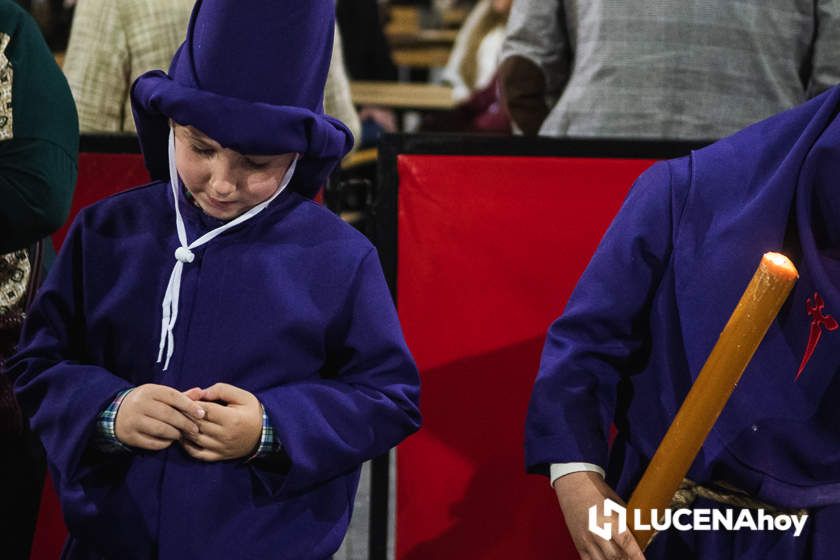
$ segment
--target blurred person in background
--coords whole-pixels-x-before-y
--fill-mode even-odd
[[[369,81],[397,81],[397,69],[391,58],[390,46],[384,34],[383,20],[377,0],[338,0],[336,4],[336,21],[341,34],[341,42],[348,74],[352,80]],[[357,147],[369,147],[376,144],[380,135],[397,131],[397,121],[395,113],[391,109],[375,106],[362,106],[359,113],[362,131],[356,142]]]
[[[456,102],[466,101],[473,93],[490,85],[495,76],[499,60],[499,56],[505,35],[505,28],[512,0],[480,0],[471,11],[458,33],[451,54],[442,74],[442,81],[453,86],[453,97]]]
[[[66,49],[73,12],[76,0],[15,0],[23,9],[31,13],[40,28],[49,47],[52,52],[62,52]]]
[[[609,137],[714,140],[802,102],[840,81],[840,4],[835,0],[793,3],[780,0],[713,1],[679,0],[652,2],[637,0],[622,2],[559,0],[515,0],[509,18],[500,71],[504,100],[517,128],[526,134],[565,137]]]
[[[480,0],[471,11],[458,33],[451,54],[442,74],[442,81],[453,87],[453,98],[457,105],[455,109],[446,112],[426,115],[421,128],[425,131],[452,132],[486,132],[509,133],[511,129],[509,117],[499,98],[499,86],[497,76],[498,61],[505,34],[505,26],[511,6],[512,0]]]
[[[0,0],[0,152],[0,451],[0,520],[0,557],[12,560],[28,558],[35,525],[45,469],[43,448],[22,419],[8,380],[2,369],[3,360],[10,355],[17,341],[27,300],[41,273],[33,246],[61,226],[68,213],[77,174],[78,122],[70,91],[35,21],[21,8],[9,0]],[[49,258],[52,249],[48,239],[45,244]]]

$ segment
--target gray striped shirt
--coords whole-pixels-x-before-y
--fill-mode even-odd
[[[520,55],[536,63],[545,75],[551,109],[539,133],[548,136],[657,138],[668,139],[713,139],[725,136],[745,126],[800,103],[840,81],[840,0],[514,0],[501,57]]]

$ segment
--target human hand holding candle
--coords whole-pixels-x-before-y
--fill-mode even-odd
[[[668,508],[675,493],[748,364],[775,318],[798,277],[796,269],[787,257],[777,253],[766,253],[721,334],[630,499],[627,512],[634,518],[633,510],[640,510],[642,520],[648,520],[652,509],[660,511]],[[634,535],[643,550],[653,536],[653,530],[633,530]]]
[[[624,558],[628,560],[645,560],[642,551],[629,531],[620,531],[619,525],[615,522],[615,518],[601,513],[595,522],[601,527],[609,525],[612,536],[608,540],[592,532],[589,527],[590,517],[589,510],[593,505],[600,510],[606,499],[610,499],[623,507],[625,504],[605,481],[600,473],[589,471],[580,471],[567,474],[557,479],[553,485],[570,536],[581,558],[595,559],[600,558]]]

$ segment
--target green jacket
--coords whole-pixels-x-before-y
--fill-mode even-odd
[[[77,114],[68,85],[33,19],[11,0],[0,0],[0,254],[25,247],[50,234],[62,225],[68,214],[77,174],[79,132]]]

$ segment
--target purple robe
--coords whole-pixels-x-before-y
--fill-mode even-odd
[[[156,361],[161,324],[160,305],[178,246],[169,184],[158,182],[121,193],[81,212],[25,324],[20,352],[8,363],[18,398],[44,444],[70,534],[66,558],[194,558],[325,559],[339,547],[349,521],[361,463],[388,450],[419,427],[417,369],[406,347],[375,250],[364,237],[325,209],[291,190],[285,191],[261,213],[195,250],[196,259],[184,267],[174,356],[166,373]],[[269,462],[203,462],[190,458],[177,443],[162,452],[100,453],[91,444],[98,415],[121,390],[145,383],[159,383],[182,390],[227,382],[254,393],[264,405],[284,452]],[[220,224],[183,199],[180,203],[190,240]]]
[[[808,314],[817,293],[824,302],[823,316],[840,317],[840,122],[840,89],[836,88],[806,104],[759,123],[684,158],[656,164],[639,178],[580,280],[564,312],[549,331],[531,401],[526,428],[526,460],[529,471],[546,473],[550,463],[583,461],[605,466],[609,483],[627,499],[667,429],[765,251],[785,252],[797,266],[801,276],[687,475],[697,482],[726,481],[775,506],[812,509],[803,535],[795,539],[792,532],[679,533],[672,530],[657,537],[647,552],[649,558],[820,558],[832,556],[840,544],[836,523],[840,518],[840,364],[840,331]],[[815,328],[822,333],[800,376],[796,378]],[[607,441],[612,421],[618,430],[611,449]]]

